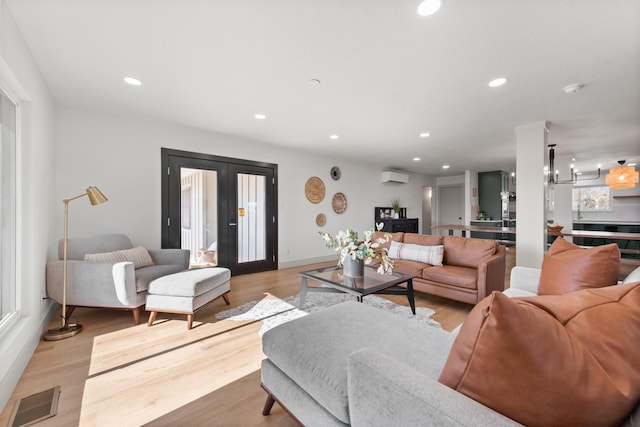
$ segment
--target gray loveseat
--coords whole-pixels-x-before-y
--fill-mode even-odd
[[[77,306],[99,307],[132,310],[135,324],[140,322],[140,312],[145,303],[149,283],[157,278],[188,269],[189,263],[190,251],[181,249],[149,249],[148,251],[155,265],[135,269],[133,262],[94,262],[84,261],[85,254],[103,253],[133,248],[130,238],[123,234],[110,234],[84,238],[68,238],[67,257],[68,261],[67,282],[67,298],[68,314]],[[63,292],[63,243],[61,239],[58,246],[59,261],[48,262],[46,271],[48,296],[62,304]]]
[[[355,302],[347,302],[281,325],[265,333],[263,337],[263,350],[267,358],[262,363],[262,384],[268,395],[262,415],[268,415],[274,402],[278,402],[306,426],[412,426],[502,426],[519,424],[437,381],[453,344],[457,330],[451,333]],[[504,292],[509,296],[528,296],[536,294],[539,270],[514,266],[511,272],[511,287]],[[639,426],[639,411],[637,407],[624,426]]]

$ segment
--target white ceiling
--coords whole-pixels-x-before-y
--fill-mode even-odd
[[[427,18],[416,15],[417,0],[5,0],[8,5],[58,104],[123,115],[138,115],[308,151],[432,175],[455,175],[467,170],[515,170],[515,126],[546,120],[550,122],[549,143],[557,143],[556,156],[573,155],[581,170],[591,170],[600,162],[606,170],[620,159],[640,161],[640,1],[634,0],[448,0],[437,14]],[[561,88],[573,83],[585,84],[584,90],[566,96]],[[509,78],[506,86],[489,89],[488,80],[501,76]],[[125,75],[142,79],[143,85],[135,88],[122,82]],[[266,113],[267,120],[255,120],[254,113]],[[419,132],[431,132],[430,138],[419,138]],[[452,165],[448,172],[440,169],[444,163]],[[309,84],[309,79],[320,79],[320,85]],[[331,133],[340,135],[339,140],[329,140]]]

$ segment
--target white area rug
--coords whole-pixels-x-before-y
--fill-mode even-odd
[[[216,314],[216,318],[222,320],[245,321],[257,321],[262,320],[263,324],[259,332],[260,337],[268,330],[278,325],[323,309],[336,304],[347,301],[356,301],[356,297],[348,294],[332,293],[310,293],[306,296],[304,306],[298,310],[298,295],[283,299],[275,298],[267,298],[257,301],[252,301],[235,308],[229,309]],[[380,297],[373,295],[364,296],[364,304],[370,305],[416,321],[421,322],[433,327],[442,328],[438,322],[430,318],[436,312],[429,308],[416,307],[416,316],[412,314],[409,307],[399,305]]]

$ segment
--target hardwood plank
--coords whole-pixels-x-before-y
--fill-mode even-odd
[[[268,417],[260,415],[267,395],[260,386],[260,362],[264,357],[258,332],[262,322],[219,321],[215,317],[215,313],[250,301],[273,296],[282,298],[294,295],[299,291],[300,279],[297,272],[334,263],[322,263],[287,269],[233,277],[228,307],[222,299],[214,301],[195,313],[193,329],[187,331],[185,315],[159,313],[152,328],[146,325],[146,312],[142,313],[141,325],[132,325],[130,312],[77,307],[72,320],[84,325],[84,331],[77,336],[61,341],[41,341],[37,349],[7,405],[0,414],[0,425],[7,425],[15,400],[57,385],[62,386],[57,416],[40,422],[39,426],[102,425],[143,425],[154,426],[177,425],[204,426],[293,426],[297,423],[276,403]],[[473,306],[417,292],[416,307],[431,307],[437,312],[433,317],[447,330],[451,330],[463,321]],[[409,306],[405,296],[388,295],[395,303]],[[509,248],[507,272],[515,259],[515,248]],[[50,327],[58,326],[56,319]]]

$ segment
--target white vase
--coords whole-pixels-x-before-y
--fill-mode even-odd
[[[396,212],[394,214],[394,219],[399,219],[399,214],[400,213]]]
[[[344,259],[343,270],[343,275],[351,277],[362,277],[364,274],[364,260],[358,259],[354,260],[349,256]]]

